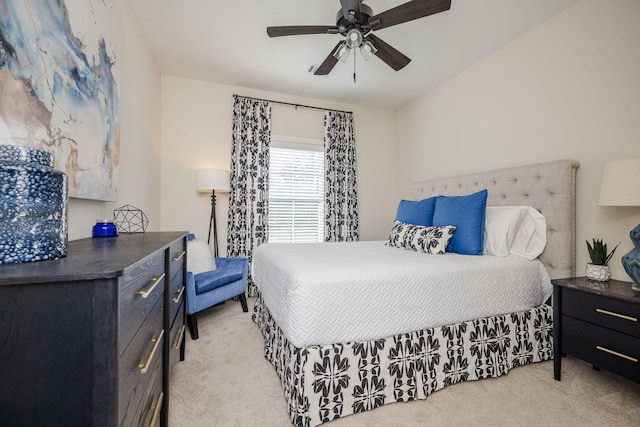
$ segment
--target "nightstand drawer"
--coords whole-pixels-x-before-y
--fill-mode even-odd
[[[562,292],[562,314],[586,321],[598,325],[628,334],[640,338],[640,305],[612,298],[604,298],[596,294],[565,288]]]
[[[580,358],[594,365],[617,373],[635,381],[640,381],[640,338],[637,338],[563,315],[561,320],[562,324],[562,351]]]

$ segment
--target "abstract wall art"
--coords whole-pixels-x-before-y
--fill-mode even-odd
[[[121,43],[121,22],[116,0],[0,0],[0,144],[19,145],[45,150],[55,154],[55,167],[68,175],[69,197],[110,201],[117,201],[120,126],[119,119],[120,100],[118,91],[119,71],[118,57]]]

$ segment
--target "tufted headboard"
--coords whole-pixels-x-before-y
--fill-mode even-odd
[[[575,194],[576,170],[579,166],[578,161],[568,160],[555,161],[484,172],[455,177],[422,181],[414,184],[414,193],[417,200],[437,195],[448,195],[453,196],[470,194],[486,188],[488,192],[487,206],[502,206],[525,205],[534,207],[545,216],[547,224],[547,243],[544,252],[538,257],[548,270],[551,278],[575,277],[576,234],[575,205]]]

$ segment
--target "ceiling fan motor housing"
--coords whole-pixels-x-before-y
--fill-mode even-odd
[[[350,10],[349,14],[347,19],[342,9],[339,9],[336,15],[336,25],[339,29],[339,33],[345,35],[352,29],[355,28],[359,29],[362,34],[366,34],[369,30],[368,22],[370,17],[373,16],[373,12],[372,8],[365,4],[360,3],[360,11]]]

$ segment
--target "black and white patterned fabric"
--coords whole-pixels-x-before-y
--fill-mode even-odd
[[[313,426],[352,414],[371,410],[386,404],[424,399],[430,394],[447,386],[461,382],[504,375],[512,368],[552,358],[552,310],[550,306],[542,305],[527,311],[491,317],[413,332],[370,341],[297,348],[288,341],[272,317],[259,293],[254,308],[253,319],[260,328],[265,340],[265,356],[275,368],[281,382],[293,424],[302,427]]]
[[[455,230],[456,226],[421,226],[404,223],[399,221],[395,221],[391,231],[388,243],[389,246],[430,254],[444,254],[447,245]]]
[[[326,111],[324,121],[325,171],[325,242],[359,241],[359,233],[355,143],[352,113],[332,111]]]
[[[247,257],[251,263],[253,249],[268,241],[268,186],[269,148],[271,136],[271,103],[267,101],[260,101],[234,95],[231,167],[230,177],[231,187],[228,215],[227,257]],[[248,295],[255,296],[256,292],[249,272]]]

